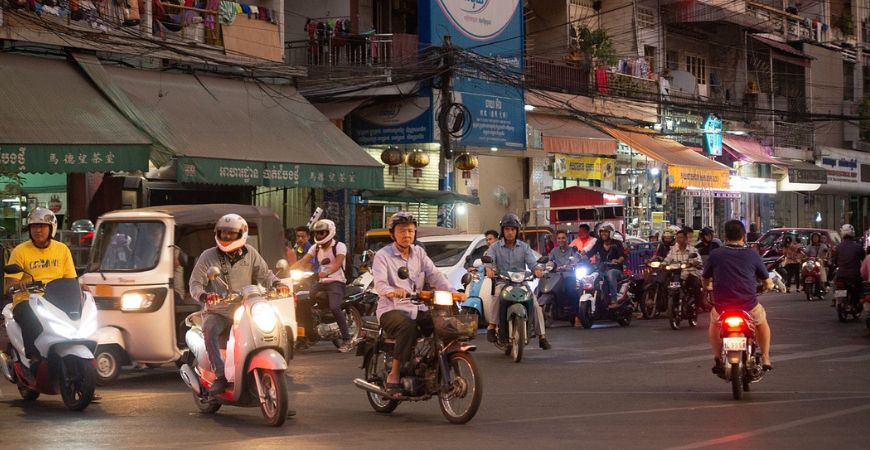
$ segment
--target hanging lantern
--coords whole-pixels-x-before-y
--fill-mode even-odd
[[[408,154],[407,164],[413,168],[412,175],[416,178],[418,178],[417,182],[419,183],[419,178],[422,177],[423,171],[422,169],[428,165],[430,161],[429,155],[423,151],[419,150],[415,150]]]
[[[467,180],[470,178],[472,170],[478,167],[478,158],[474,155],[470,154],[466,152],[458,156],[455,162],[455,167],[462,171],[462,179],[466,180],[465,183],[468,184]]]
[[[383,163],[389,166],[388,171],[389,175],[395,177],[399,172],[399,166],[405,162],[405,153],[397,147],[393,146],[390,146],[381,153],[381,159]]]

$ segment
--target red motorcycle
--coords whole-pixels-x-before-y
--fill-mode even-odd
[[[823,262],[820,261],[815,258],[810,258],[804,262],[801,268],[801,279],[803,282],[804,290],[806,295],[807,301],[812,301],[816,299],[821,300],[824,298],[825,292],[825,288],[821,280],[821,271]]]
[[[718,376],[731,383],[733,397],[736,401],[741,399],[744,391],[750,391],[750,384],[761,381],[765,372],[762,365],[762,354],[756,338],[756,329],[752,317],[748,312],[741,310],[726,310],[718,317],[717,324],[720,331],[719,335],[722,341],[722,350],[721,359],[724,365],[724,372]]]

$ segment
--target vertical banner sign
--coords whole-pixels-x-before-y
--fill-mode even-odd
[[[524,149],[526,145],[525,115],[522,79],[524,55],[522,2],[518,0],[433,0],[421,3],[419,14],[419,32],[421,48],[442,45],[444,36],[450,36],[452,45],[477,54],[478,64],[466,64],[454,73],[454,101],[465,106],[470,114],[471,127],[467,134],[461,138],[460,145],[514,149]]]
[[[721,118],[714,114],[710,114],[706,119],[704,123],[704,147],[707,154],[714,156],[722,156],[723,136],[723,126]]]

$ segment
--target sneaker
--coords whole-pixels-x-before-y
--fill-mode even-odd
[[[338,351],[342,353],[346,353],[352,350],[353,346],[350,340],[344,340],[342,344],[338,349]]]
[[[210,387],[208,391],[210,395],[217,395],[223,393],[226,389],[228,385],[228,380],[223,376],[219,376],[221,377],[216,378],[214,382]]]
[[[724,378],[725,374],[724,362],[719,358],[715,358],[714,361],[714,365],[712,369],[712,373],[722,378]]]
[[[552,348],[551,344],[548,341],[545,337],[541,337],[539,340],[539,346],[544,350],[548,350]]]
[[[496,334],[496,330],[493,328],[487,330],[487,341],[490,342],[494,343],[498,341],[497,335]]]

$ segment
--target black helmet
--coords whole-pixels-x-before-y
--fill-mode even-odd
[[[712,235],[714,234],[714,230],[711,227],[707,226],[705,227],[704,227],[700,230],[700,234],[701,236],[708,235]]]
[[[500,226],[503,233],[504,227],[511,227],[519,229],[521,226],[520,221],[517,215],[512,213],[508,213],[502,218],[500,222]]]

